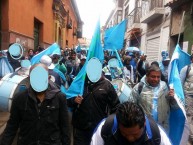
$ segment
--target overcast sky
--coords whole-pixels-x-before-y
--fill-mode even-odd
[[[83,37],[85,37],[89,39],[91,39],[94,32],[95,27],[98,19],[100,15],[100,19],[101,25],[102,27],[105,23],[112,10],[113,10],[115,5],[113,1],[114,0],[76,0],[80,15],[81,19],[84,23],[83,28]]]

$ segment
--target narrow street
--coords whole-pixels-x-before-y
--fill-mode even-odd
[[[148,144],[161,145],[193,145],[193,28],[193,0],[65,0],[39,0],[33,1],[15,0],[0,0],[0,145],[126,145],[131,144],[144,145]]]

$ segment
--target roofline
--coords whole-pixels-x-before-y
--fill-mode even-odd
[[[83,24],[83,21],[82,21],[80,16],[78,7],[77,6],[76,0],[71,0],[72,3],[71,3],[76,15],[78,22],[78,23]]]

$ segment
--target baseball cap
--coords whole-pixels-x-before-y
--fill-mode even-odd
[[[59,54],[54,54],[51,56],[53,59],[58,58],[59,60],[60,56]]]
[[[166,50],[162,50],[161,54],[162,58],[162,61],[169,61],[170,60],[168,51]]]
[[[55,67],[56,66],[52,63],[52,59],[47,55],[43,55],[40,60],[40,64],[41,63],[47,66],[49,70],[50,69],[54,69]]]
[[[80,60],[81,59],[82,60],[86,60],[86,56],[81,56]]]

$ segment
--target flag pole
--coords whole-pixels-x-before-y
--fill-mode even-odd
[[[185,11],[183,11],[181,22],[180,27],[178,38],[177,44],[179,44],[181,32],[182,26],[184,19]]]
[[[119,64],[122,70],[123,67],[123,64],[119,55],[118,51],[114,48],[114,50],[116,54]]]

